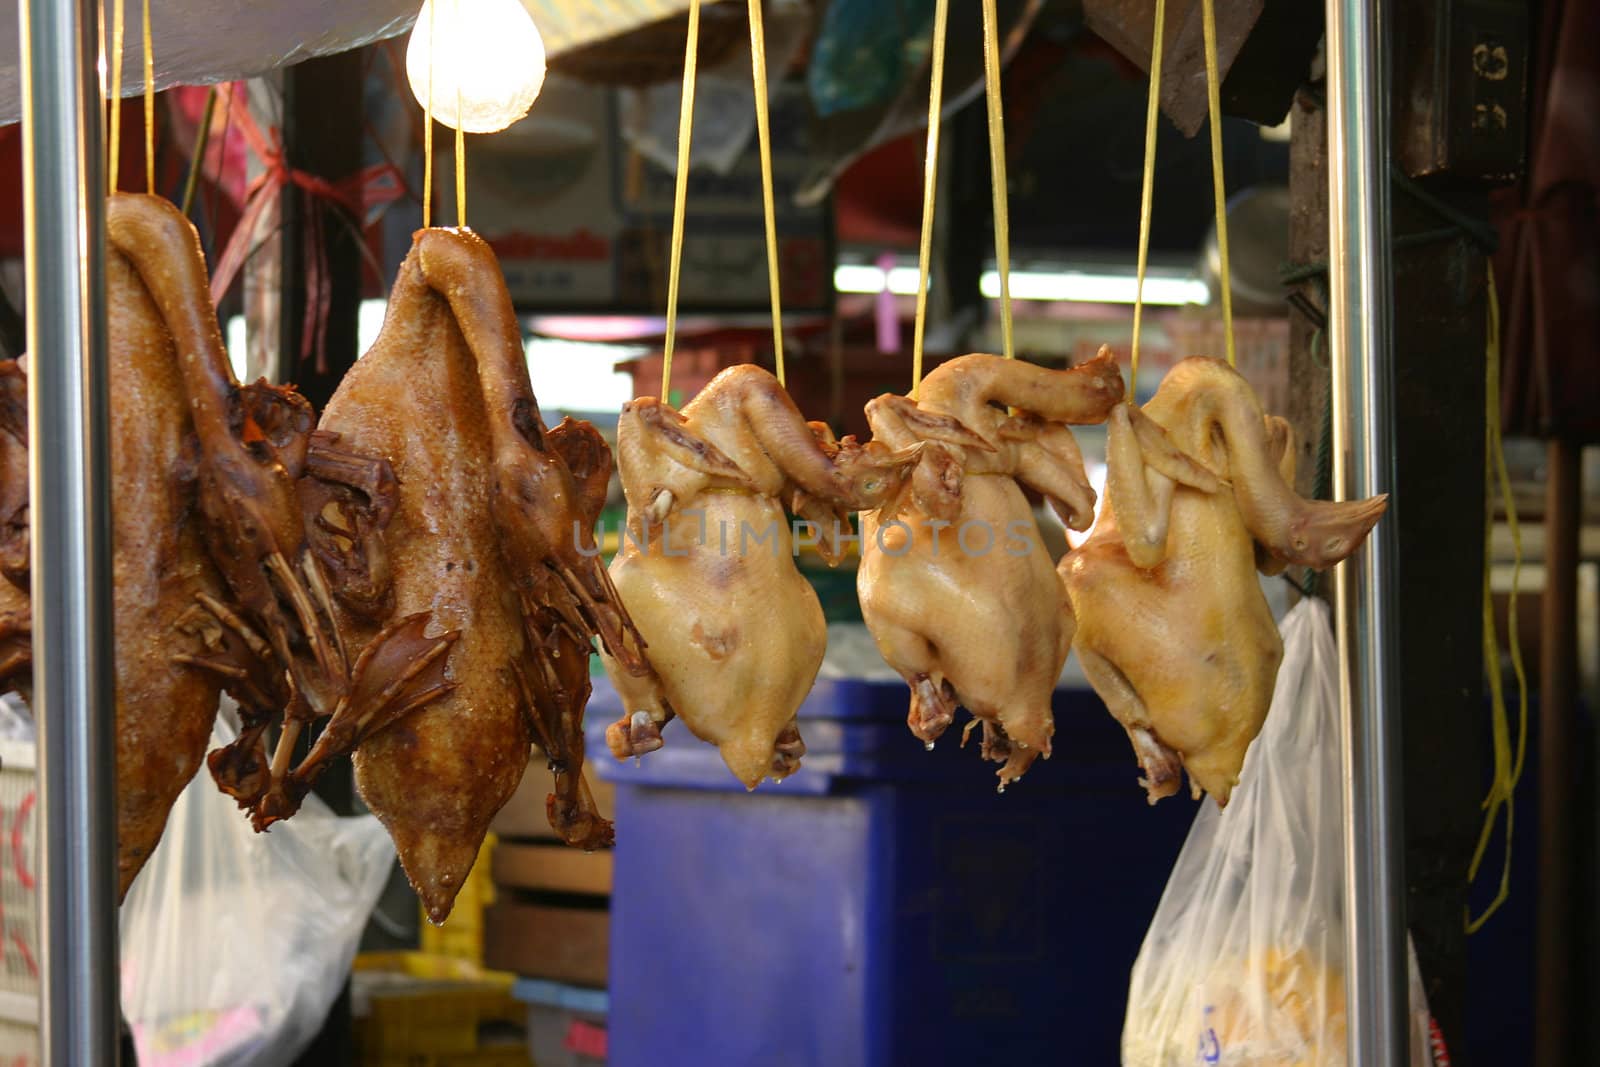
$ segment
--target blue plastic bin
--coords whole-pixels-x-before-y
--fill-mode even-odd
[[[808,753],[795,776],[747,795],[711,749],[674,722],[665,732],[666,746],[637,765],[609,761],[599,735],[621,710],[614,690],[600,679],[590,709],[600,775],[618,785],[610,970],[609,1050],[612,1067],[850,1067],[854,1065],[1117,1064],[1129,972],[1195,808],[1185,797],[1147,806],[1127,737],[1088,690],[1058,690],[1053,760],[1038,762],[1023,780],[997,796],[994,765],[959,747],[960,722],[928,753],[904,726],[909,691],[901,684],[820,681],[800,715]]]

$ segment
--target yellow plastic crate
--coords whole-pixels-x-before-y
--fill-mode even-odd
[[[477,858],[455,901],[451,914],[442,925],[436,926],[429,921],[424,910],[420,924],[420,950],[429,955],[467,960],[481,965],[484,958],[484,911],[494,900],[494,884],[492,878],[492,853],[497,841],[495,834],[487,834],[481,846]]]
[[[478,962],[422,951],[399,951],[394,952],[370,952],[358,954],[354,959],[353,971],[395,973],[421,979],[435,979],[491,983],[509,990],[516,977],[507,972],[486,969]]]
[[[499,1021],[521,1027],[525,1024],[525,1008],[510,995],[512,975],[487,971],[466,961],[420,953],[382,953],[358,955],[353,970],[355,1036],[362,1064],[377,1067],[528,1067],[529,1061],[524,1046],[480,1045],[482,1026]]]

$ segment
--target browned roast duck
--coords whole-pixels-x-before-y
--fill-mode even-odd
[[[209,739],[220,687],[214,675],[183,665],[177,658],[206,652],[201,631],[196,625],[197,598],[224,596],[226,590],[204,547],[196,520],[192,433],[179,377],[177,353],[167,322],[128,259],[113,244],[107,257],[107,300],[112,433],[113,559],[119,896],[124,894],[160,839],[172,804],[197,770]],[[28,691],[31,681],[26,377],[17,362],[0,363],[0,568],[8,579],[0,584],[0,675],[8,686]]]
[[[201,600],[225,598],[228,591],[205,549],[198,522],[193,435],[180,375],[178,350],[165,313],[131,261],[113,239],[106,262],[112,440],[114,633],[116,642],[115,689],[120,892],[124,894],[161,836],[170,807],[200,765],[216,711],[220,684],[215,674],[184,664],[185,658],[205,655],[211,634]],[[12,624],[28,614],[28,482],[25,378],[15,362],[0,368],[0,512],[0,566],[10,580],[0,598],[0,626],[6,630],[5,664],[26,669],[27,635]],[[149,197],[112,196],[111,212],[162,210]]]
[[[593,848],[611,844],[611,826],[598,815],[582,777],[582,726],[592,634],[635,651],[639,642],[593,558],[585,555],[610,473],[610,453],[589,424],[569,422],[546,432],[529,382],[521,333],[496,260],[486,244],[470,232],[430,228],[418,233],[393,288],[383,327],[371,350],[348,372],[323,415],[317,443],[380,457],[394,474],[392,496],[374,488],[370,469],[315,467],[306,492],[317,554],[347,579],[335,585],[336,609],[353,648],[382,634],[392,619],[428,615],[432,635],[459,635],[438,679],[439,695],[429,706],[365,740],[355,755],[358,788],[393,836],[408,875],[435,922],[447,916],[494,815],[516,788],[536,739],[553,763],[558,789],[548,802],[552,824],[571,844]],[[373,497],[391,499],[381,525],[374,514]]]
[[[553,431],[546,429],[530,382],[522,337],[499,266],[487,244],[464,232],[424,247],[425,271],[437,287],[448,292],[460,326],[479,361],[479,372],[493,450],[491,510],[520,598],[531,658],[525,676],[533,696],[534,736],[550,761],[556,789],[547,802],[552,827],[570,844],[594,848],[612,843],[612,826],[600,817],[581,774],[584,753],[583,714],[590,693],[588,657],[598,646],[626,677],[648,675],[643,639],[611,580],[593,535],[612,472],[611,452],[592,424],[567,419]]]
[[[983,755],[1000,763],[1000,787],[1022,776],[1035,757],[1051,753],[1051,698],[1073,638],[1064,593],[1021,485],[1040,491],[1072,529],[1087,529],[1096,502],[1068,424],[1101,422],[1123,396],[1122,379],[1109,355],[1063,372],[976,353],[942,364],[921,383],[916,402],[892,394],[877,398],[866,407],[875,438],[894,448],[923,443],[921,460],[906,493],[874,514],[863,514],[858,590],[864,619],[884,657],[911,685],[910,730],[931,747],[963,705],[984,725]]]
[[[31,609],[29,583],[28,406],[25,376],[17,360],[0,360],[0,691],[19,690],[26,694],[31,687]]]
[[[1074,644],[1088,678],[1131,737],[1151,803],[1176,792],[1186,769],[1195,795],[1204,790],[1224,806],[1269,707],[1283,647],[1257,576],[1293,563],[1323,569],[1353,553],[1386,509],[1387,497],[1338,504],[1303,499],[1292,490],[1294,458],[1287,422],[1264,414],[1250,385],[1223,361],[1195,356],[1174,366],[1144,409],[1119,406],[1109,421],[1106,501],[1090,539],[1059,564],[1078,626]]]
[[[308,549],[298,485],[307,468],[314,417],[309,404],[292,389],[259,382],[241,388],[228,365],[208,291],[205,266],[196,231],[174,205],[154,196],[120,194],[110,199],[106,229],[113,260],[123,262],[176,357],[176,394],[187,410],[195,442],[189,466],[195,485],[193,504],[200,537],[224,584],[216,592],[194,592],[196,607],[184,624],[204,643],[203,651],[177,654],[178,662],[207,672],[239,701],[244,726],[238,741],[211,754],[208,764],[219,785],[250,810],[258,830],[292,813],[325,763],[415,704],[418,686],[405,671],[438,648],[438,641],[421,639],[419,620],[403,620],[352,664],[334,624],[328,576]],[[327,717],[327,727],[301,765],[290,767],[295,744],[308,723]],[[271,757],[266,750],[264,732],[280,714],[283,727]],[[319,462],[363,462],[325,449]]]
[[[181,663],[184,656],[205,656],[215,635],[201,601],[226,599],[228,589],[207,551],[200,525],[194,432],[185,401],[176,335],[167,313],[118,242],[111,240],[107,258],[108,327],[112,433],[113,579],[116,678],[119,863],[120,889],[123,894],[158,842],[172,804],[198,768],[211,735],[221,684],[216,674]],[[148,198],[117,194],[109,202],[113,215],[146,208]],[[202,290],[205,314],[210,314],[209,296]]]
[[[619,464],[629,507],[628,531],[610,573],[648,644],[652,673],[640,676],[606,665],[624,703],[625,718],[608,730],[608,744],[619,759],[660,747],[660,727],[676,713],[696,736],[717,746],[732,773],[750,789],[768,775],[779,780],[796,770],[804,750],[795,715],[819,670],[827,642],[824,618],[816,593],[794,565],[790,523],[781,502],[801,493],[816,517],[880,504],[895,494],[917,450],[894,456],[880,446],[825,449],[774,376],[748,364],[722,371],[680,412],[652,397],[626,404],[618,428]]]

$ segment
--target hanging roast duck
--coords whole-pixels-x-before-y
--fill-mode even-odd
[[[0,691],[21,690],[26,694],[31,686],[31,632],[29,514],[28,407],[25,375],[17,360],[0,360]]]
[[[227,361],[207,288],[205,266],[196,231],[174,206],[157,197],[121,193],[109,200],[108,244],[126,263],[175,353],[176,381],[167,383],[188,412],[194,443],[186,464],[194,485],[193,506],[198,534],[223,583],[216,591],[196,590],[183,626],[203,643],[203,649],[174,657],[183,665],[206,672],[239,702],[244,727],[236,742],[211,754],[208,762],[218,785],[249,809],[258,830],[293,813],[318,773],[332,759],[410,709],[428,693],[429,682],[409,673],[438,652],[439,640],[418,637],[423,620],[401,620],[352,662],[334,622],[328,574],[309,549],[298,484],[310,464],[364,462],[326,449],[313,458],[311,406],[292,389],[262,382],[240,387]],[[292,763],[297,743],[308,724],[326,718],[322,734],[299,765]],[[269,757],[264,733],[281,716],[282,729]]]
[[[226,589],[203,544],[198,525],[193,433],[180,381],[178,355],[167,318],[126,253],[113,238],[108,249],[106,271],[112,440],[114,636],[119,895],[124,894],[160,839],[170,808],[202,762],[221,688],[213,674],[184,665],[182,658],[206,654],[205,627],[198,624],[199,600],[226,597]],[[31,687],[28,428],[25,374],[17,361],[0,364],[0,572],[0,681],[27,694]],[[162,209],[147,197],[116,195],[109,202],[114,213]]]
[[[1292,490],[1294,458],[1287,422],[1265,415],[1249,383],[1221,360],[1197,357],[1176,364],[1144,409],[1118,405],[1108,423],[1106,502],[1089,540],[1059,564],[1078,627],[1074,644],[1089,680],[1130,736],[1151,802],[1176,792],[1186,770],[1194,793],[1207,792],[1224,806],[1268,710],[1282,652],[1280,637],[1257,578],[1291,563],[1322,569],[1352,554],[1387,508],[1387,496],[1343,503],[1306,500]]]
[[[894,447],[923,443],[921,459],[905,493],[874,514],[863,514],[858,590],[864,618],[884,658],[911,686],[910,729],[930,747],[953,721],[957,706],[965,706],[983,726],[983,755],[1000,763],[1000,788],[1020,777],[1037,756],[1051,753],[1051,698],[1073,638],[1062,589],[1021,485],[1042,493],[1072,529],[1087,529],[1096,502],[1068,424],[1099,423],[1123,396],[1121,375],[1107,355],[1065,372],[977,353],[942,364],[921,383],[916,400],[885,394],[866,408],[875,439]]]
[[[548,801],[551,823],[568,843],[592,849],[612,843],[611,825],[599,816],[583,779],[582,721],[594,635],[634,670],[645,670],[638,636],[611,589],[591,534],[611,471],[610,452],[591,425],[569,421],[547,431],[529,381],[521,332],[493,252],[467,230],[420,230],[396,280],[382,330],[370,351],[348,372],[323,415],[316,446],[347,448],[381,458],[395,479],[390,493],[363,464],[313,467],[307,497],[317,554],[333,574],[338,616],[354,647],[381,638],[396,619],[431,618],[417,638],[455,642],[449,656],[428,664],[433,703],[362,743],[355,757],[357,783],[366,802],[388,827],[409,877],[435,922],[447,915],[495,814],[516,788],[529,759],[530,739],[539,742],[555,771],[556,791]]]

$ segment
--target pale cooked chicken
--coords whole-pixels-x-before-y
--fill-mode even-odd
[[[381,536],[364,537],[375,493],[367,469],[314,466],[306,495],[316,531],[314,546],[330,571],[347,577],[334,585],[342,626],[355,646],[374,638],[391,619],[430,615],[430,634],[460,634],[438,681],[443,692],[428,706],[363,741],[355,756],[357,783],[365,800],[390,831],[408,875],[434,922],[443,921],[474,862],[490,821],[515,789],[527,765],[532,737],[540,741],[556,770],[557,794],[550,801],[552,824],[572,843],[591,848],[610,844],[611,828],[597,813],[582,780],[582,711],[588,692],[589,630],[579,609],[571,622],[561,612],[575,597],[542,584],[542,558],[512,551],[530,541],[526,507],[537,515],[554,552],[578,558],[598,511],[592,488],[609,478],[609,454],[576,423],[545,433],[528,380],[520,331],[493,254],[482,240],[466,231],[420,231],[395,281],[382,331],[370,351],[348,372],[323,415],[319,440],[385,459],[398,484]],[[626,615],[602,602],[594,610],[626,633]],[[567,469],[564,455],[582,464],[581,476]],[[532,466],[541,478],[516,478]]]
[[[819,599],[795,566],[791,526],[780,501],[798,491],[830,508],[876,507],[899,490],[902,473],[916,452],[892,457],[879,448],[854,450],[840,463],[824,449],[776,378],[758,367],[741,365],[719,373],[681,413],[654,397],[628,403],[619,422],[618,450],[622,481],[629,505],[628,529],[610,575],[645,639],[653,675],[632,676],[607,657],[606,666],[623,700],[626,717],[607,732],[612,753],[621,759],[660,747],[659,728],[676,712],[695,735],[715,745],[733,774],[750,789],[769,776],[779,780],[796,770],[804,750],[795,714],[811,687],[825,653],[826,627]]]
[[[171,202],[149,195],[119,194],[109,199],[107,243],[127,264],[177,353],[177,375],[194,433],[195,516],[205,547],[225,583],[227,598],[196,592],[198,610],[185,618],[185,627],[205,644],[198,654],[176,651],[177,662],[210,672],[239,702],[244,728],[236,742],[209,755],[208,764],[219,786],[250,810],[257,830],[292,814],[324,765],[415,704],[409,669],[436,649],[439,641],[421,639],[419,620],[402,620],[351,665],[333,620],[327,576],[309,550],[297,484],[305,472],[314,418],[309,404],[290,387],[237,384],[227,360],[208,290],[204,260],[195,229]],[[300,766],[290,767],[296,742],[307,725],[326,716],[328,725]],[[284,724],[271,758],[266,752],[264,733],[280,713]]]
[[[907,494],[875,514],[863,513],[858,591],[864,619],[885,659],[911,686],[910,728],[930,747],[952,722],[957,705],[964,706],[984,725],[983,756],[1001,763],[1000,788],[1020,777],[1038,755],[1049,756],[1054,727],[1050,702],[1073,636],[1062,588],[1019,483],[1040,492],[1075,530],[1091,523],[1095,498],[1067,423],[1100,422],[1122,397],[1122,379],[1108,356],[1062,372],[980,353],[939,366],[921,385],[917,402],[891,395],[876,398],[866,408],[875,439],[897,448],[921,442],[926,445]]]
[[[1221,360],[1193,357],[1175,365],[1144,409],[1119,407],[1109,420],[1107,500],[1090,539],[1059,564],[1077,623],[1076,649],[1091,683],[1130,735],[1151,803],[1177,792],[1185,769],[1196,795],[1203,790],[1225,806],[1252,741],[1266,717],[1282,652],[1281,640],[1257,578],[1258,564],[1272,572],[1288,562],[1323,569],[1352,554],[1385,511],[1386,496],[1340,504],[1302,499],[1291,489],[1294,459],[1287,423],[1265,415],[1249,384]]]

